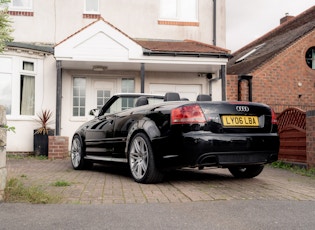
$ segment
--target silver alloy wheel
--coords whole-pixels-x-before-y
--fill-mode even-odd
[[[132,175],[137,179],[140,180],[144,177],[146,173],[148,168],[149,156],[149,152],[148,147],[146,141],[140,136],[136,136],[138,137],[134,138],[131,144],[129,156],[129,162]]]
[[[80,164],[81,160],[81,143],[79,139],[78,138],[74,138],[73,143],[72,141],[71,152],[71,158],[72,164],[74,168],[78,168]]]

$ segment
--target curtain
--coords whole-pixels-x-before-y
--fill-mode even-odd
[[[27,76],[23,75],[22,77],[21,75],[21,115],[34,115],[35,109],[34,107],[35,103],[35,77],[33,76]]]

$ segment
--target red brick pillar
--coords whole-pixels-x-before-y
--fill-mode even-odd
[[[61,136],[49,136],[48,151],[48,158],[51,159],[61,159],[65,158],[69,156],[69,151],[68,147],[69,143],[69,137]]]
[[[314,168],[315,166],[315,110],[311,111],[307,111],[306,114],[306,152],[307,164],[308,168]]]

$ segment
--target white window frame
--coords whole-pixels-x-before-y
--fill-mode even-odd
[[[0,89],[2,92],[2,90],[6,91],[5,93],[1,92],[1,93],[0,98],[3,97],[7,99],[5,101],[4,99],[4,104],[0,102],[0,104],[1,104],[8,108],[6,108],[6,113],[9,115],[13,114],[12,113],[12,76],[11,74],[3,73],[0,72]],[[5,79],[4,82],[9,84],[4,84],[3,86],[3,79]]]
[[[307,66],[313,70],[315,70],[315,47],[313,47],[315,46],[311,47],[307,50],[305,58]],[[307,56],[307,54],[310,54],[310,56]]]
[[[22,58],[21,60],[19,78],[19,88],[21,93],[21,80],[23,76],[29,76],[34,77],[34,86],[35,90],[34,107],[34,113],[31,115],[27,115],[21,114],[21,94],[20,92],[19,103],[19,115],[24,116],[35,116],[36,114],[36,77],[37,67],[36,60],[24,59]],[[23,69],[23,65],[25,62],[34,64],[33,65],[33,70],[27,70]]]
[[[97,1],[97,10],[88,10],[87,7],[87,1],[91,1],[89,0],[85,0],[84,3],[84,13],[87,14],[100,14],[99,6],[100,8],[99,0],[95,0],[93,1]]]
[[[135,91],[135,80],[134,78],[130,78],[126,77],[127,78],[122,78],[121,81],[121,89],[122,93],[134,93]],[[132,87],[130,88],[129,86],[131,85],[125,85],[128,87],[123,87],[125,86],[124,82],[127,83],[132,83]]]
[[[80,76],[73,76],[72,81],[72,86],[71,103],[71,117],[76,118],[78,119],[83,118],[87,116],[87,92],[88,82],[88,78]],[[85,94],[84,96],[85,104],[86,105],[82,106],[80,104],[77,106],[75,106],[73,102],[74,98],[74,80],[76,79],[84,79],[85,81],[85,87],[84,85]],[[78,107],[79,111],[79,115],[74,114],[73,109],[74,111],[74,107]],[[84,106],[84,113],[82,116],[80,113],[81,106],[83,108]],[[79,97],[79,101],[81,97],[81,95],[80,94]]]
[[[20,72],[20,76],[23,75],[30,75],[35,76],[35,75],[37,71],[37,69],[36,60],[27,59],[23,59],[22,57],[21,61]],[[23,63],[27,63],[26,62],[28,63],[32,63],[34,68],[34,70],[33,71],[29,70],[24,70],[23,67]]]
[[[184,8],[184,4],[186,0],[160,0],[160,20],[175,21],[195,22],[198,22],[198,10],[199,0],[192,0],[190,1],[195,1],[195,17],[193,18],[185,17],[186,13]],[[166,6],[169,5],[170,1],[174,1],[174,2],[176,5],[176,15],[168,17],[164,16],[163,15],[163,9],[169,8]]]
[[[11,2],[9,4],[9,10],[16,11],[32,11],[33,9],[33,0],[19,0],[23,2],[24,2],[23,6],[18,6],[14,5],[14,1],[16,0],[11,0]]]
[[[12,113],[13,99],[12,96],[13,96],[12,89],[12,66],[13,58],[0,55],[0,93],[1,93],[0,97],[7,96],[8,96],[7,100],[4,101],[9,102],[9,104],[3,104],[4,106],[8,106],[9,108],[9,112],[7,109],[7,115],[11,115]],[[4,93],[1,91],[5,89],[9,91],[8,92]],[[5,78],[4,83],[1,81]],[[9,89],[6,87],[10,87]],[[7,83],[9,84],[4,84]],[[0,103],[1,105],[1,101]]]
[[[6,56],[12,60],[11,64],[12,66],[6,70],[7,74],[11,76],[11,91],[12,95],[11,106],[11,113],[7,115],[7,120],[34,120],[35,117],[40,108],[39,106],[42,104],[43,92],[43,79],[38,77],[43,75],[42,69],[43,65],[43,60],[40,58],[32,58],[17,56],[11,56]],[[35,80],[35,90],[36,94],[35,96],[34,115],[21,115],[20,112],[21,100],[20,102],[21,96],[21,76],[23,75],[34,76]],[[23,62],[30,62],[34,63],[34,71],[23,70]]]
[[[135,82],[134,78],[122,78],[121,81],[121,89],[122,93],[134,93],[135,91]],[[124,100],[126,104],[126,107],[124,107],[122,106],[123,109],[127,109],[133,107],[134,107],[134,100],[128,100],[127,98],[123,98],[122,101],[122,105],[123,105]],[[127,84],[129,83],[132,83],[131,87]],[[126,83],[127,85],[124,84]],[[127,87],[124,87],[125,86]]]

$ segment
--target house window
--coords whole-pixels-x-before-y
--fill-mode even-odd
[[[98,14],[99,12],[99,0],[85,0],[85,13],[92,14]]]
[[[11,2],[9,4],[9,9],[12,10],[24,11],[27,10],[32,10],[32,0],[11,0]]]
[[[134,93],[135,89],[135,86],[134,79],[133,79],[126,78],[122,79],[122,92],[125,93]]]
[[[85,78],[81,78],[77,77],[73,79],[73,116],[85,116],[85,110],[86,104],[85,106],[86,98],[86,80]]]
[[[35,84],[34,67],[34,63],[32,62],[23,61],[22,64],[22,73],[20,77],[20,115],[34,115],[35,113]]]
[[[6,107],[6,113],[11,116],[31,116],[35,115],[36,109],[41,102],[42,98],[41,90],[36,90],[36,85],[41,83],[42,69],[38,70],[38,66],[41,66],[42,61],[34,59],[26,59],[22,57],[15,57],[0,57],[0,103]]]
[[[255,47],[244,55],[240,57],[240,58],[235,61],[235,64],[241,62],[245,60],[261,48],[266,44],[264,43],[262,44],[261,44]]]
[[[122,80],[122,93],[134,93],[135,89],[135,86],[134,79],[130,79],[127,78],[123,79]],[[134,107],[135,99],[133,98],[122,98],[122,110],[123,110]]]
[[[34,63],[32,62],[23,61],[22,63],[22,67],[23,71],[27,71],[34,72]]]
[[[315,47],[312,47],[308,49],[305,56],[306,62],[308,66],[312,69],[315,69]]]
[[[12,100],[12,87],[11,80],[12,82],[11,75],[9,74],[0,73],[0,104],[4,106],[5,106],[6,112],[6,114],[10,115],[11,114]]]
[[[198,18],[198,0],[160,0],[160,19],[164,20],[179,21],[196,22]]]

